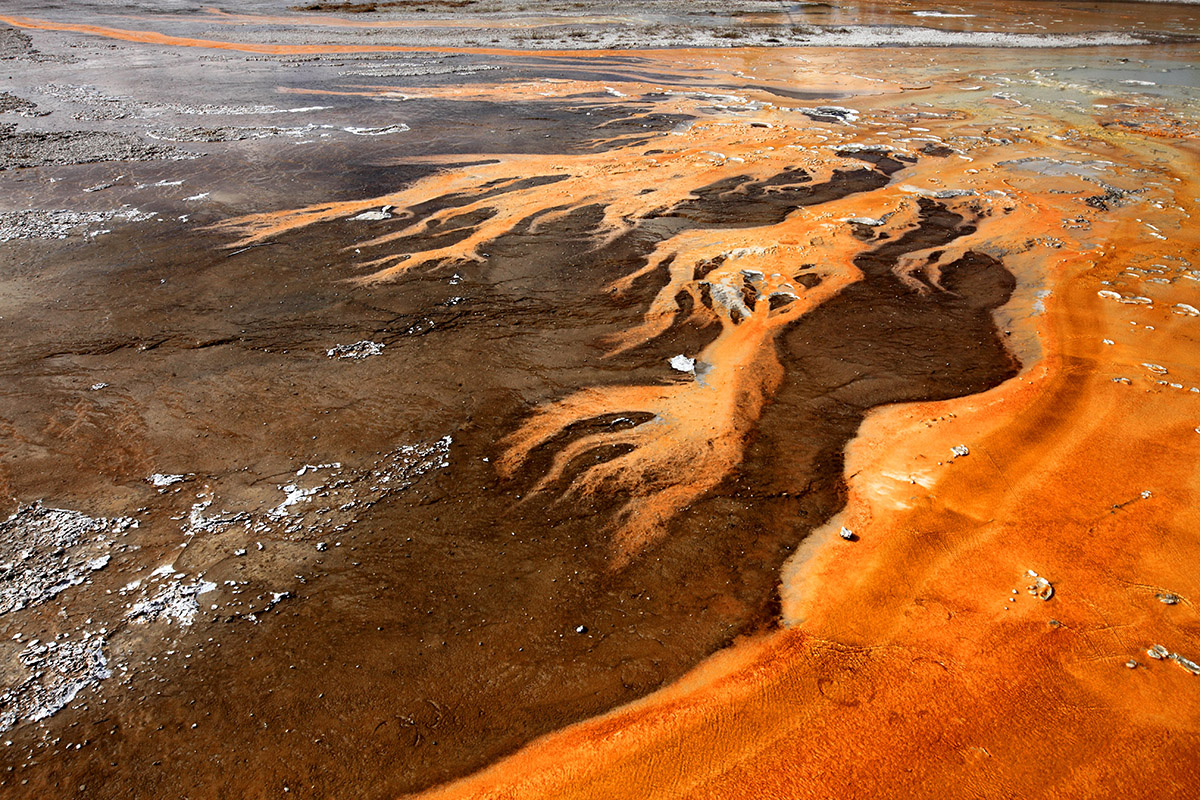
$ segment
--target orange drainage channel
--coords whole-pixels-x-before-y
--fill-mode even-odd
[[[1047,354],[1019,377],[980,395],[876,409],[846,451],[849,499],[845,511],[810,538],[805,559],[783,575],[784,629],[721,650],[675,684],[628,706],[544,737],[481,772],[422,795],[422,800],[656,798],[1001,797],[1145,797],[1149,774],[1156,792],[1193,788],[1200,761],[1200,693],[1190,667],[1155,654],[1157,645],[1195,655],[1200,647],[1200,619],[1195,611],[1200,440],[1194,394],[1136,366],[1154,357],[1190,373],[1197,349],[1194,317],[1170,306],[1190,293],[1185,280],[1162,290],[1155,308],[1117,303],[1103,287],[1139,257],[1161,260],[1196,252],[1196,231],[1184,227],[1165,242],[1145,236],[1132,208],[1095,225],[1103,250],[1051,250],[1050,263],[1038,268],[1035,250],[1008,260],[1022,277],[1044,269],[1052,294],[1042,312],[1013,326],[1036,329]],[[1131,318],[1159,328],[1157,340],[1132,332]],[[1052,600],[1031,593],[1041,575],[1053,582]],[[1176,197],[1197,197],[1183,167]],[[1180,164],[1194,164],[1193,148],[1171,147]],[[844,524],[862,538],[850,545],[837,535]],[[970,455],[950,461],[953,446],[966,441]]]
[[[152,31],[140,31],[91,25],[63,23],[24,17],[0,15],[0,23],[26,29],[79,33],[138,43],[180,47],[190,47],[278,55],[297,54],[393,52],[403,53],[418,52],[440,52],[479,55],[523,56],[533,55],[554,58],[599,58],[630,54],[628,50],[531,50],[478,47],[355,45],[283,45],[234,42],[186,37],[179,37]],[[655,52],[690,52],[686,50],[660,50]]]

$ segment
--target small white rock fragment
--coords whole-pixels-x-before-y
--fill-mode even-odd
[[[362,340],[351,344],[334,346],[326,351],[327,357],[342,359],[353,359],[357,360],[381,354],[385,344],[366,340]]]
[[[1200,665],[1188,659],[1177,653],[1171,653],[1168,658],[1173,661],[1181,667],[1193,675],[1200,675]]]
[[[375,136],[395,134],[409,131],[410,127],[403,123],[398,123],[390,125],[378,127],[344,127],[343,130],[354,135],[363,136]]]
[[[839,536],[844,540],[848,541],[852,541],[855,535],[853,531],[848,528],[843,526],[839,532]]]
[[[960,444],[950,448],[954,458],[969,456],[969,448],[965,445]]]
[[[353,221],[381,221],[393,218],[389,212],[381,210],[370,210],[349,218]]]
[[[162,488],[184,481],[186,476],[182,474],[170,474],[156,473],[149,476],[146,480],[157,488]]]
[[[695,367],[695,359],[681,354],[672,357],[669,361],[670,367],[677,371],[685,373],[694,373]]]
[[[1147,651],[1147,655],[1156,660],[1168,660],[1172,661],[1188,672],[1193,675],[1200,675],[1200,665],[1176,652],[1168,651],[1166,647],[1160,644],[1156,644]]]

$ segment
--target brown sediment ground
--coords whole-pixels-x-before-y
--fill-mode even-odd
[[[1092,282],[1120,271],[1122,263],[1067,266],[1039,326],[1048,356],[1022,378],[976,398],[900,407],[872,414],[846,455],[851,496],[846,511],[816,538],[807,559],[788,572],[783,608],[792,626],[725,652],[649,701],[542,741],[496,768],[432,796],[696,796],[817,797],[833,792],[949,796],[982,793],[1083,797],[1192,789],[1198,734],[1195,677],[1179,665],[1147,656],[1154,645],[1194,653],[1198,641],[1194,594],[1195,408],[1193,400],[1129,362],[1151,356],[1138,341],[1120,365],[1100,364],[1108,336],[1129,335],[1128,310],[1096,297]],[[1164,310],[1147,320],[1182,340],[1151,352],[1193,364],[1186,319]],[[1030,569],[1052,581],[1055,594],[1048,602],[1029,595]],[[970,455],[949,462],[950,447],[970,441]],[[834,533],[844,524],[860,539],[849,545]],[[1140,764],[1154,764],[1151,788]]]
[[[584,7],[568,4],[545,4],[533,8],[499,2],[423,4],[409,2],[340,4],[320,3],[283,8],[277,3],[259,0],[233,11],[213,6],[184,13],[159,12],[152,15],[114,6],[101,12],[103,16],[143,22],[166,21],[176,24],[298,28],[316,27],[370,30],[406,29],[411,32],[426,29],[478,30],[493,34],[506,31],[529,33],[532,46],[544,46],[543,35],[594,47],[588,38],[605,34],[603,29],[618,26],[637,31],[642,40],[625,47],[647,45],[646,37],[714,35],[726,44],[766,35],[777,39],[773,43],[812,44],[815,37],[852,28],[908,29],[911,38],[921,29],[958,33],[1076,34],[1112,31],[1185,37],[1194,32],[1199,17],[1189,3],[1106,2],[1074,5],[1066,14],[1060,4],[1032,0],[1016,4],[997,0],[925,8],[904,0],[878,0],[868,3],[824,3],[744,5],[708,1],[683,4],[653,0],[633,7],[623,2],[594,2]],[[546,28],[559,28],[561,32],[541,33]]]
[[[172,221],[106,233],[92,244],[17,241],[3,294],[7,371],[16,378],[0,406],[7,441],[0,483],[12,503],[42,499],[140,523],[86,523],[105,534],[79,555],[81,582],[2,618],[6,681],[53,657],[23,642],[98,637],[108,663],[59,707],[21,683],[20,713],[51,715],[11,726],[3,783],[32,798],[86,786],[90,796],[395,796],[430,789],[433,796],[784,796],[1140,793],[1145,764],[1158,763],[1158,787],[1187,791],[1194,768],[1198,632],[1193,604],[1196,391],[1195,120],[1189,97],[1154,97],[1135,87],[1172,63],[1096,76],[1058,55],[1030,74],[1027,54],[914,54],[742,49],[592,54],[586,65],[503,59],[512,79],[383,84],[316,72],[265,83],[269,96],[329,98],[370,119],[370,132],[447,117],[416,153],[330,141],[313,157],[247,145],[213,166],[212,205],[193,192],[205,159],[170,166],[126,190],[90,166],[62,176],[89,190],[139,192],[185,175]],[[499,129],[545,119],[558,140],[496,147]],[[35,531],[39,512],[23,509],[5,532]],[[280,184],[248,185],[262,162]]]
[[[1194,134],[1170,143],[1124,136],[1094,145],[1139,173],[1154,163],[1152,186],[1171,186],[1169,235],[1126,212],[1101,218],[1073,244],[1038,254],[1017,245],[1071,226],[1063,210],[1043,209],[1010,229],[1007,264],[1022,284],[1045,286],[1037,314],[1009,319],[1006,332],[1039,345],[1019,377],[977,396],[874,410],[846,451],[847,507],[809,540],[783,573],[783,630],[751,639],[714,657],[675,685],[623,710],[543,739],[498,766],[426,797],[822,797],[837,793],[923,796],[1141,796],[1194,789],[1200,700],[1193,672],[1200,630],[1193,606],[1198,448],[1195,299]]]
[[[510,19],[499,18],[491,16],[476,18],[461,14],[456,17],[430,18],[425,14],[400,20],[381,18],[366,19],[358,18],[342,18],[325,15],[318,16],[293,14],[282,16],[231,13],[218,9],[206,9],[212,16],[212,21],[223,24],[246,25],[270,25],[377,28],[399,27],[404,28],[481,28],[491,30],[509,28],[527,30],[558,25],[607,25],[620,22],[618,18],[581,15],[561,16],[554,17],[546,16],[523,15]],[[337,11],[337,7],[326,7],[321,9],[294,8],[295,11],[321,10],[326,11]]]

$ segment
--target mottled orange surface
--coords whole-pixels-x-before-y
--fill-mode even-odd
[[[821,531],[784,583],[787,628],[719,653],[677,685],[601,719],[549,736],[495,767],[427,797],[1036,797],[1150,797],[1195,790],[1200,762],[1200,679],[1173,662],[1150,659],[1145,651],[1157,643],[1193,659],[1200,655],[1198,596],[1200,409],[1195,393],[1199,319],[1170,310],[1169,301],[1197,293],[1172,286],[1151,309],[1097,297],[1096,279],[1114,277],[1135,252],[1153,249],[1128,222],[1109,234],[1121,248],[1094,261],[1066,257],[1050,271],[1054,292],[1035,324],[1047,354],[1018,378],[987,394],[947,402],[898,406],[874,412],[847,453],[851,500],[844,514]],[[1153,359],[1172,366],[1186,387],[1180,390],[1140,365]],[[1030,569],[1051,581],[1056,594],[1047,602],[1029,595]],[[1171,250],[1188,252],[1196,243],[1191,229]],[[850,544],[836,535],[843,524],[861,539]],[[971,454],[951,460],[951,446],[966,443]],[[1169,593],[1182,598],[1173,606],[1160,601]]]
[[[851,258],[865,246],[846,234],[845,218],[892,215],[886,228],[901,231],[911,223],[912,194],[952,187],[979,193],[946,201],[978,226],[951,247],[911,256],[897,268],[915,290],[938,285],[938,270],[972,249],[1002,255],[1022,286],[1001,319],[1027,364],[1021,376],[988,393],[946,402],[905,405],[874,411],[847,453],[850,505],[812,538],[783,577],[785,629],[719,653],[682,682],[634,705],[546,738],[490,769],[429,797],[567,797],[1138,796],[1195,789],[1200,762],[1200,679],[1177,663],[1147,657],[1152,645],[1200,659],[1198,506],[1200,449],[1200,319],[1193,315],[1200,273],[1194,272],[1197,146],[1191,132],[1153,126],[1144,139],[1108,118],[1005,117],[1013,102],[980,97],[970,111],[900,104],[894,82],[877,99],[853,105],[878,120],[873,131],[793,121],[786,109],[766,108],[733,124],[696,124],[652,160],[639,147],[573,157],[497,156],[497,163],[445,172],[395,195],[235,220],[250,243],[294,227],[524,175],[563,174],[567,179],[548,188],[506,194],[497,215],[451,249],[366,261],[374,281],[449,258],[475,258],[479,246],[531,215],[605,202],[611,228],[677,200],[731,170],[754,175],[801,163],[823,176],[847,162],[828,151],[835,144],[903,144],[915,132],[897,120],[919,116],[920,131],[959,148],[960,158],[919,161],[881,189],[798,212],[769,229],[691,232],[662,243],[646,270],[669,264],[671,279],[615,351],[661,334],[672,322],[679,291],[695,292],[696,267],[726,258],[705,280],[718,283],[750,269],[786,282],[796,264],[818,261],[827,280],[783,311],[799,315],[857,277]],[[633,445],[631,452],[574,476],[574,489],[591,493],[616,485],[635,493],[616,541],[618,566],[662,533],[665,520],[716,484],[741,459],[741,445],[777,381],[770,313],[726,329],[699,358],[714,365],[710,383],[587,389],[541,409],[511,437],[500,470],[514,472],[529,451],[576,421],[637,407],[666,423],[585,437],[561,451],[542,483],[557,481],[571,458],[601,444]],[[1089,157],[1104,164],[1105,178],[1148,197],[1102,213],[1080,202],[1084,180],[1017,168],[1020,158],[1051,158],[1078,165]],[[503,87],[525,97],[581,95],[603,87],[568,82]],[[1037,575],[1054,585],[1047,602],[1028,592]],[[924,101],[956,88],[948,77],[930,82]],[[623,84],[614,91],[636,96],[650,87]],[[362,244],[384,248],[409,231]],[[845,525],[859,540],[848,543],[836,534]]]
[[[1013,202],[1001,213],[988,214],[958,251],[911,262],[908,267],[930,274],[967,247],[1003,251],[1022,288],[1000,318],[1027,363],[1021,376],[984,395],[876,410],[848,449],[846,471],[851,496],[845,512],[816,534],[783,576],[785,629],[719,653],[678,684],[634,705],[546,738],[483,773],[426,795],[431,798],[470,797],[1145,797],[1193,793],[1200,780],[1200,680],[1187,666],[1199,658],[1200,535],[1200,320],[1197,316],[1197,149],[1194,134],[1175,128],[1169,143],[1157,127],[1142,139],[1112,125],[1042,119],[1002,146],[971,151],[971,163],[923,175],[919,167],[899,174],[898,182],[1001,188]],[[1027,155],[1080,160],[1083,151],[1108,162],[1106,178],[1133,180],[1144,199],[1098,215],[1068,197],[1076,179],[1019,172],[1005,162]],[[944,136],[987,117],[965,121],[924,120],[921,124]],[[1029,592],[1039,577],[1051,582],[1055,595],[1044,601]],[[1156,644],[1186,659],[1180,663],[1148,655]],[[843,526],[855,533],[854,543],[836,535]],[[561,405],[542,414],[573,416]]]
[[[571,455],[604,443],[632,445],[630,453],[574,476],[576,491],[639,487],[615,540],[615,564],[637,556],[676,512],[717,483],[741,457],[741,448],[778,378],[772,331],[857,279],[852,260],[862,243],[846,235],[847,217],[887,215],[893,233],[911,224],[911,198],[951,188],[973,193],[944,201],[979,227],[948,250],[924,253],[900,266],[916,292],[969,248],[997,255],[1018,278],[1019,290],[998,319],[1026,364],[1022,375],[981,396],[876,409],[847,450],[849,501],[845,511],[813,536],[782,577],[784,627],[716,654],[677,684],[610,714],[545,737],[485,771],[426,795],[430,798],[709,797],[1190,797],[1200,785],[1200,681],[1182,663],[1148,657],[1153,646],[1200,661],[1200,534],[1200,263],[1195,263],[1199,153],[1192,124],[1152,124],[1143,132],[1123,119],[961,92],[959,76],[905,61],[877,97],[846,100],[872,124],[850,127],[798,119],[783,103],[718,124],[708,118],[667,140],[668,152],[651,159],[644,144],[573,156],[495,156],[494,163],[446,170],[392,194],[245,217],[230,223],[240,246],[387,204],[399,206],[531,175],[565,175],[548,189],[515,190],[487,203],[498,212],[456,245],[411,254],[389,251],[409,230],[362,242],[366,282],[479,256],[479,248],[530,216],[603,203],[612,231],[727,174],[764,174],[799,163],[826,177],[846,160],[829,147],[851,144],[914,148],[923,141],[944,142],[958,152],[944,161],[921,159],[880,190],[804,210],[769,228],[687,234],[662,242],[651,264],[672,264],[670,282],[615,350],[660,334],[679,291],[695,291],[695,265],[725,257],[706,279],[719,283],[753,269],[770,278],[762,292],[782,289],[797,263],[816,260],[826,281],[783,310],[722,323],[722,333],[699,357],[712,366],[710,383],[589,388],[539,409],[505,442],[500,471],[520,470],[526,453],[575,421],[633,408],[656,414],[666,424],[595,436],[561,452],[544,481],[557,481]],[[431,48],[254,45],[1,17],[9,25],[90,33],[141,42],[272,52],[340,52]],[[1081,200],[1097,189],[1076,176],[1043,174],[1012,163],[1027,158],[1101,162],[1104,179],[1137,197],[1103,212]],[[838,54],[807,50],[801,60],[779,50],[770,57],[730,54],[764,79],[821,81],[814,59],[829,67]],[[600,85],[554,85],[549,97],[596,92]],[[1040,576],[1055,588],[1049,601],[1027,591]],[[885,66],[885,56],[863,54],[853,69]],[[624,96],[652,89],[631,83],[614,87]],[[382,97],[404,89],[346,88]],[[701,55],[676,52],[669,70]],[[687,106],[700,117],[709,99]]]

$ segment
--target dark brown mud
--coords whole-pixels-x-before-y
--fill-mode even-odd
[[[924,200],[918,228],[877,245],[856,262],[866,278],[800,320],[781,339],[786,380],[763,414],[740,469],[672,522],[668,536],[621,570],[611,568],[612,498],[529,492],[550,453],[582,428],[550,442],[510,481],[495,476],[498,445],[534,406],[582,385],[661,381],[666,357],[695,350],[714,334],[683,323],[621,359],[606,359],[604,340],[634,324],[662,278],[651,274],[630,295],[616,299],[601,287],[643,264],[656,241],[685,229],[775,223],[797,206],[819,203],[886,184],[885,170],[863,168],[818,183],[802,172],[714,185],[606,246],[594,249],[600,209],[584,208],[539,231],[525,225],[489,245],[487,262],[410,275],[394,283],[358,287],[340,249],[367,223],[346,222],[301,231],[237,253],[216,233],[115,234],[71,269],[76,282],[52,318],[25,317],[5,360],[26,388],[4,401],[22,469],[3,476],[15,496],[99,494],[109,481],[133,486],[156,470],[191,474],[175,506],[181,514],[203,483],[228,499],[284,483],[288,468],[337,459],[352,468],[404,444],[453,436],[448,466],[415,478],[409,489],[356,509],[352,527],[330,536],[292,535],[303,556],[271,540],[264,562],[249,539],[245,566],[221,553],[186,551],[175,567],[259,581],[253,586],[289,593],[280,603],[249,605],[257,618],[200,612],[193,635],[214,642],[107,688],[103,714],[62,711],[62,729],[89,744],[68,756],[44,744],[19,768],[23,791],[61,796],[84,784],[90,797],[158,797],[196,792],[213,797],[320,796],[392,797],[468,774],[536,737],[651,693],[737,637],[775,624],[779,569],[810,530],[842,504],[841,452],[869,407],[904,400],[950,397],[994,386],[1016,368],[998,340],[990,312],[1007,299],[1013,280],[998,262],[973,254],[943,270],[944,292],[917,293],[892,274],[899,255],[948,243],[968,230],[959,216]],[[356,362],[327,358],[325,348],[359,340],[384,343],[383,354]],[[18,732],[5,754],[25,760],[34,743]],[[599,427],[646,422],[632,413],[593,422]],[[439,242],[434,232],[399,244],[421,250]],[[462,202],[450,195],[414,211],[429,213]],[[168,532],[166,511],[156,509],[144,524]],[[171,535],[162,532],[143,543],[169,553]],[[247,468],[259,478],[239,489],[237,475]],[[108,260],[134,251],[136,266]],[[93,378],[113,386],[88,393]]]
[[[110,82],[101,94],[18,86],[50,119],[0,131],[0,154],[26,158],[0,173],[8,207],[137,209],[153,219],[103,233],[5,242],[0,314],[0,508],[18,513],[5,535],[46,514],[31,502],[139,522],[114,537],[109,560],[48,600],[0,617],[0,678],[24,691],[18,716],[0,704],[0,787],[30,797],[393,797],[474,773],[539,738],[664,689],[743,636],[780,637],[780,572],[808,536],[845,507],[844,454],[870,411],[889,404],[954,398],[994,388],[1019,369],[992,317],[1014,292],[1013,274],[1035,245],[1059,253],[1084,212],[1100,223],[1131,194],[1126,187],[1071,206],[1075,182],[1050,185],[1046,207],[1019,196],[1031,177],[995,168],[1068,139],[1022,140],[1015,116],[997,128],[986,114],[1001,98],[952,89],[866,101],[843,83],[769,68],[777,58],[744,52],[718,72],[705,52],[684,63],[637,53],[584,60],[444,54],[444,61],[306,61],[291,55],[186,104],[176,103],[183,67],[135,98]],[[27,699],[43,661],[29,660],[35,634],[67,651],[82,629],[100,637],[105,658],[77,696]],[[690,484],[702,488],[655,509],[655,536],[623,541],[647,495]],[[593,477],[629,455],[643,457],[640,483]],[[1037,280],[1026,259],[1019,302],[1028,307]],[[736,389],[714,403],[697,390],[707,380]],[[702,456],[736,439],[725,461]],[[360,134],[403,123],[403,135]],[[155,149],[151,163],[120,143]],[[1165,80],[1149,66],[1125,74]]]

